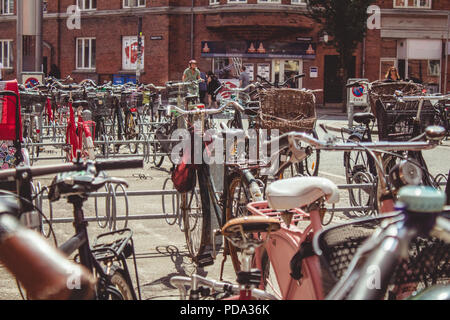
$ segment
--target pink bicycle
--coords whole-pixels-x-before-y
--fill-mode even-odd
[[[269,185],[266,190],[267,201],[248,204],[247,208],[252,215],[269,217],[279,219],[282,229],[269,235],[265,233],[255,233],[253,237],[262,239],[264,245],[256,249],[253,266],[261,270],[262,274],[260,288],[284,300],[315,300],[324,298],[320,261],[313,249],[312,243],[315,235],[322,230],[322,223],[326,211],[324,202],[337,203],[339,199],[338,189],[334,183],[327,179],[318,177],[295,177],[290,179],[280,180]],[[440,127],[429,127],[421,137],[426,137],[428,141],[353,143],[355,142],[339,143],[332,141],[320,141],[311,136],[304,133],[289,133],[275,139],[286,140],[292,155],[298,154],[301,150],[301,143],[306,143],[320,150],[338,151],[359,150],[367,152],[373,156],[379,173],[378,192],[381,202],[380,213],[384,214],[393,211],[396,192],[399,188],[410,181],[422,181],[415,176],[422,174],[411,160],[402,162],[398,169],[392,171],[392,175],[388,181],[380,156],[384,152],[392,152],[400,150],[411,151],[419,151],[436,147],[445,135],[445,130]],[[279,145],[285,145],[286,141],[280,141]],[[296,161],[297,157],[292,157],[292,161]]]

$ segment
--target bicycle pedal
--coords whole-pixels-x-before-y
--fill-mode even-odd
[[[205,267],[210,266],[214,264],[214,260],[211,252],[210,252],[197,256],[196,261],[197,266],[202,268]]]

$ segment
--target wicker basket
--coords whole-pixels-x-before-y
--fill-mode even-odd
[[[395,103],[395,100],[392,96],[396,90],[402,91],[404,95],[417,95],[421,94],[424,88],[422,85],[410,82],[401,81],[395,82],[386,82],[381,81],[372,83],[371,89],[369,91],[369,102],[372,113],[376,116],[376,100],[381,99],[384,103],[389,102]]]
[[[257,127],[261,129],[278,129],[281,134],[292,131],[311,132],[314,128],[317,120],[315,106],[315,96],[310,92],[304,90],[283,88],[270,89],[260,92],[259,95],[261,106],[257,120]]]

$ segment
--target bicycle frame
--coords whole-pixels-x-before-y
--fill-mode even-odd
[[[87,222],[84,216],[83,208],[84,197],[77,195],[67,197],[69,202],[73,205],[75,235],[64,243],[58,248],[68,256],[69,256],[77,250],[81,265],[85,266],[88,270],[96,272],[98,278],[107,283],[100,283],[100,286],[105,286],[106,291],[109,293],[120,297],[120,293],[107,282],[108,276],[104,269],[96,258],[90,246],[87,227]],[[114,254],[119,261],[120,259],[125,271],[125,279],[129,284],[132,289],[132,282],[125,259],[115,252]],[[137,270],[135,270],[136,275],[139,299],[141,299],[141,295],[139,287],[139,281],[137,275]],[[137,299],[136,292],[132,290],[133,299]],[[97,298],[104,293],[96,291]],[[122,230],[114,232],[119,234]],[[127,242],[131,240],[130,238]]]
[[[299,209],[295,209],[295,215],[290,225],[283,224],[280,230],[271,234],[268,240],[265,233],[261,235],[266,242],[263,247],[256,249],[254,259],[255,263],[255,267],[265,272],[262,262],[266,255],[271,263],[274,271],[279,288],[278,297],[284,300],[318,300],[323,299],[322,286],[319,261],[318,257],[314,255],[307,255],[299,259],[301,269],[298,281],[292,277],[290,273],[295,272],[291,267],[287,260],[296,255],[301,247],[311,246],[312,242],[312,236],[322,230],[322,224],[320,206],[312,205],[309,214]],[[265,202],[249,204],[247,208],[252,215],[266,215],[270,217],[279,215],[267,209],[260,209],[268,204]],[[309,216],[311,223],[303,230],[297,227],[295,223],[301,221]],[[261,281],[260,289],[266,289],[266,285]]]

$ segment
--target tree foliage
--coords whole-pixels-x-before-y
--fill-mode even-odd
[[[322,30],[326,32],[331,39],[331,43],[336,49],[340,57],[341,65],[344,69],[349,70],[349,66],[352,60],[352,56],[356,49],[358,44],[362,42],[366,34],[368,16],[367,9],[375,0],[307,0],[308,17],[321,24]]]

